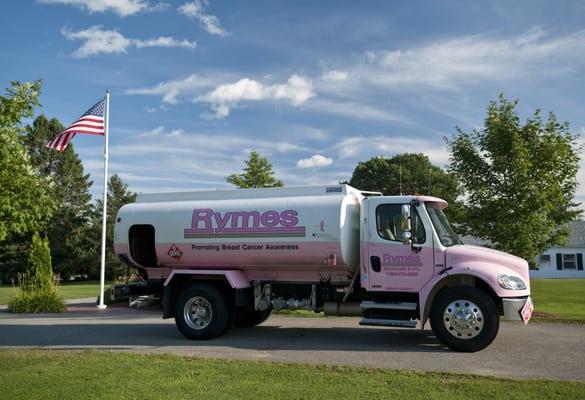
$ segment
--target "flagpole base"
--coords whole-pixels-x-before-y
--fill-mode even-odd
[[[103,304],[104,305],[99,304],[101,305],[97,305],[97,308],[101,310],[106,309],[107,309],[107,305]]]

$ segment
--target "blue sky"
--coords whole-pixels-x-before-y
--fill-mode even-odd
[[[232,1],[60,0],[4,1],[0,15],[0,75],[5,88],[10,80],[44,80],[40,112],[68,124],[96,102],[108,87],[112,91],[110,130],[110,172],[120,174],[134,191],[147,192],[230,187],[223,177],[241,170],[250,149],[258,150],[274,164],[276,175],[288,185],[327,184],[349,179],[357,162],[378,155],[390,156],[403,152],[422,152],[443,167],[449,157],[442,137],[454,134],[456,125],[467,131],[482,126],[487,104],[502,92],[509,98],[521,99],[519,110],[524,118],[536,108],[555,112],[559,118],[570,122],[573,131],[585,136],[585,2],[505,1],[480,2],[458,1],[346,1],[272,1],[240,2]],[[78,135],[73,142],[94,182],[92,194],[101,192],[103,138]],[[585,201],[585,183],[579,187],[578,201]],[[580,168],[579,181],[585,182],[584,168]]]

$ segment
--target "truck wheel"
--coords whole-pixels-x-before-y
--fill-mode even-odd
[[[271,313],[270,309],[265,311],[240,309],[237,313],[235,320],[235,326],[240,327],[252,327],[260,324],[265,321],[269,317]]]
[[[499,315],[494,301],[484,292],[472,287],[459,286],[445,289],[436,296],[431,307],[430,321],[433,332],[442,343],[453,350],[468,352],[475,352],[483,349],[493,342],[499,329]]]
[[[206,284],[199,284],[189,287],[181,292],[176,302],[175,309],[175,322],[180,332],[187,338],[197,340],[206,340],[220,336],[226,329],[230,320],[230,313],[225,298],[222,294],[216,287]]]

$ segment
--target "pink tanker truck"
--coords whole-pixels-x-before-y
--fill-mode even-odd
[[[486,248],[464,245],[453,231],[443,211],[447,204],[443,199],[427,196],[383,196],[379,193],[364,192],[347,185],[148,194],[139,195],[136,202],[122,207],[117,216],[115,234],[115,252],[122,261],[135,268],[148,284],[149,290],[158,291],[162,297],[163,318],[174,318],[181,333],[189,339],[210,339],[221,335],[231,326],[254,326],[264,321],[273,310],[304,309],[336,316],[361,316],[360,325],[412,328],[424,326],[427,319],[437,338],[450,349],[471,352],[481,350],[491,343],[497,335],[500,319],[528,322],[533,310],[530,294],[528,264],[521,258]]]

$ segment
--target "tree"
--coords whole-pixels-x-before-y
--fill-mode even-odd
[[[50,193],[51,180],[38,176],[20,139],[22,129],[19,125],[22,118],[32,117],[35,106],[39,104],[37,100],[40,93],[41,85],[40,81],[29,83],[12,82],[11,88],[7,90],[7,96],[0,96],[0,242],[16,235],[23,235],[43,227],[51,216],[54,206]]]
[[[28,252],[27,264],[27,272],[19,274],[19,289],[14,297],[9,300],[8,312],[25,312],[29,313],[46,312],[62,312],[66,310],[65,304],[57,292],[53,278],[49,242],[47,238],[41,238],[39,234],[35,232],[32,237],[32,243]]]
[[[47,148],[46,143],[65,129],[57,119],[48,120],[45,116],[41,115],[35,119],[32,125],[27,126],[23,140],[32,162],[38,169],[40,174],[52,178],[53,183],[51,195],[57,206],[48,226],[46,232],[50,241],[54,271],[65,277],[76,274],[82,274],[87,270],[88,258],[91,253],[92,244],[88,239],[92,209],[90,189],[92,183],[89,178],[90,174],[85,174],[82,163],[75,151],[71,142],[63,153]]]
[[[450,218],[454,223],[460,219],[460,209],[456,201],[461,192],[457,178],[453,175],[446,172],[439,167],[432,164],[425,154],[403,153],[390,158],[374,157],[365,162],[359,162],[354,171],[349,183],[353,186],[362,190],[381,192],[385,195],[397,195],[402,194],[406,195],[421,194],[432,195],[446,200],[450,205],[447,211]]]
[[[573,200],[577,185],[576,176],[581,148],[571,133],[567,122],[559,122],[554,113],[550,112],[545,123],[539,109],[521,125],[516,109],[519,101],[508,101],[501,94],[499,100],[490,102],[483,128],[467,133],[458,128],[455,136],[448,140],[451,157],[449,170],[460,178],[466,194],[465,209],[466,223],[473,235],[490,241],[498,248],[526,259],[535,267],[535,257],[554,245],[562,245],[568,235],[568,222],[580,215]]]
[[[251,151],[249,158],[246,162],[246,166],[243,173],[239,174],[232,174],[226,177],[226,181],[240,188],[255,188],[278,187],[283,187],[283,181],[274,179],[274,173],[272,169],[272,165],[266,157],[262,157],[257,151]]]
[[[124,275],[126,271],[126,266],[121,263],[115,254],[113,247],[114,229],[118,210],[124,205],[135,201],[137,194],[128,190],[128,186],[116,173],[110,177],[108,182],[107,205],[107,224],[106,233],[107,237],[106,250],[106,276],[110,279],[114,279]],[[98,277],[101,257],[102,217],[103,202],[101,199],[96,201],[95,208],[93,215],[93,224],[94,262],[92,270]]]
[[[53,275],[49,242],[47,238],[41,238],[38,233],[35,232],[32,238],[32,242],[27,260],[27,270],[30,276],[29,282],[34,289],[52,288],[53,284]]]

